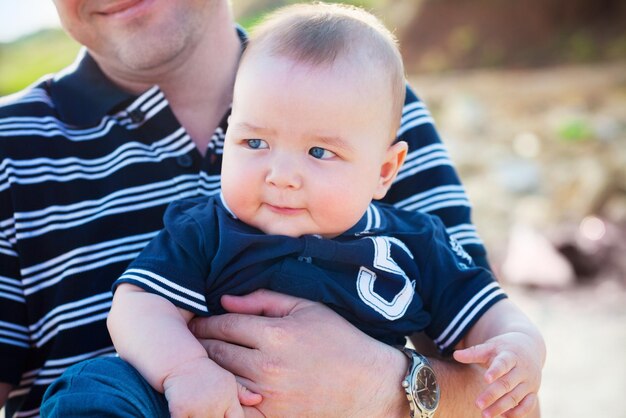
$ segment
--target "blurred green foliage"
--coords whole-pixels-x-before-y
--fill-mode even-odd
[[[582,119],[575,118],[566,121],[561,124],[558,128],[558,133],[560,138],[565,141],[570,142],[576,142],[585,141],[591,139],[593,135],[593,131],[592,128],[587,121]]]
[[[72,40],[60,29],[47,29],[28,36],[11,43],[0,43],[0,97],[19,90],[31,84],[45,74],[56,72],[71,63],[74,59],[80,47],[77,43]]]

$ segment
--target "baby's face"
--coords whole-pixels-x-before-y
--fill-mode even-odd
[[[391,142],[388,99],[376,83],[363,83],[363,78],[353,76],[360,71],[342,71],[335,68],[316,68],[284,58],[257,55],[245,61],[236,81],[232,113],[225,141],[221,183],[223,195],[229,207],[240,220],[267,233],[298,237],[305,234],[315,234],[333,238],[356,224],[373,198],[382,198],[386,191],[381,174],[385,172]]]

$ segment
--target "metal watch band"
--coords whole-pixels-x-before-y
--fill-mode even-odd
[[[402,347],[401,350],[410,360],[410,364],[406,375],[402,383],[407,398],[409,402],[410,412],[410,418],[433,418],[437,405],[432,409],[425,409],[420,406],[420,402],[413,395],[414,386],[416,383],[416,376],[420,370],[425,367],[432,369],[428,360],[423,356],[412,349],[406,347]]]

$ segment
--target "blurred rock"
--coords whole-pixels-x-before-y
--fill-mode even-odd
[[[600,59],[623,57],[626,51],[624,44],[624,23],[626,19],[626,3],[622,0],[534,0],[519,2],[484,0],[465,1],[461,0],[413,0],[415,8],[408,23],[402,26],[399,35],[408,69],[415,71],[504,66],[515,68],[570,62],[588,62]],[[444,67],[430,65],[429,58],[435,51],[446,58],[448,64]],[[398,0],[387,0],[386,4],[393,4]]]
[[[561,288],[571,285],[574,281],[574,270],[567,260],[550,242],[546,237],[526,225],[517,223],[511,229],[506,257],[502,265],[502,274],[505,281],[513,284],[546,288]]]
[[[589,213],[594,213],[602,203],[611,187],[613,171],[609,160],[605,158],[599,158],[599,154],[595,149],[590,149],[590,155],[583,154],[577,157],[552,161],[552,165],[546,168],[550,173],[546,176],[547,186],[551,192],[554,209],[566,220],[579,220]]]
[[[513,157],[505,157],[491,163],[492,169],[500,185],[506,192],[516,194],[532,194],[538,192],[542,182],[540,173],[540,169],[537,163],[532,160]]]
[[[572,266],[579,282],[591,281],[599,278],[606,279],[614,279],[626,285],[626,243],[624,239],[626,235],[626,227],[611,222],[607,219],[592,215],[586,217],[577,225],[569,224],[559,226],[558,233],[554,234],[553,240],[554,244],[559,251],[569,262]]]
[[[626,225],[626,195],[617,193],[608,197],[608,199],[606,200],[602,209],[607,218],[613,222],[617,224],[622,224]]]
[[[484,132],[487,122],[486,111],[484,103],[478,98],[472,95],[464,94],[458,94],[447,97],[443,105],[442,120],[448,130],[458,133],[480,134]]]
[[[512,219],[510,223],[519,223],[527,225],[536,230],[545,230],[551,226],[556,222],[560,222],[552,214],[552,207],[554,204],[547,196],[539,194],[534,195],[525,195],[520,197],[510,209]]]
[[[622,128],[617,120],[608,116],[604,115],[597,115],[593,120],[593,128],[595,136],[600,140],[605,142],[618,140]]]
[[[516,154],[521,157],[530,158],[536,158],[541,151],[541,142],[539,136],[533,132],[526,131],[518,134],[514,137],[513,144],[513,148]]]

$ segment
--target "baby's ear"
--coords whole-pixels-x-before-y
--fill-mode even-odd
[[[389,147],[386,152],[385,158],[382,164],[380,171],[379,185],[377,187],[373,197],[375,199],[382,199],[387,193],[397,175],[399,170],[404,162],[408,151],[408,144],[404,141],[398,141]]]

